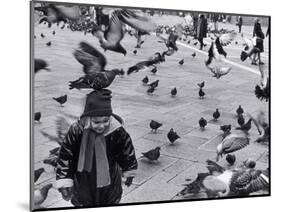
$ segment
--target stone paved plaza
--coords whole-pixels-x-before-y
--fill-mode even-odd
[[[216,147],[221,140],[221,133],[219,126],[225,124],[232,124],[233,130],[237,125],[235,114],[237,106],[241,104],[245,111],[255,116],[261,109],[268,114],[268,103],[259,101],[254,94],[254,89],[259,80],[258,67],[250,65],[250,61],[241,62],[239,58],[243,47],[241,37],[238,33],[237,39],[238,44],[233,43],[224,49],[229,53],[227,59],[234,64],[230,73],[218,80],[206,68],[203,61],[207,59],[206,54],[211,42],[210,38],[206,39],[207,46],[200,52],[198,45],[194,47],[192,40],[190,45],[180,40],[178,53],[166,58],[166,62],[158,64],[158,72],[153,76],[148,69],[134,74],[117,77],[110,87],[113,93],[113,111],[124,119],[126,129],[131,135],[138,160],[138,173],[129,189],[125,185],[121,203],[145,202],[177,199],[176,195],[183,189],[186,178],[195,179],[198,172],[206,171],[205,160],[216,158]],[[78,116],[82,113],[85,96],[90,90],[68,90],[68,81],[75,80],[82,75],[82,67],[75,59],[72,54],[80,41],[86,41],[103,52],[96,38],[89,34],[85,35],[81,32],[75,32],[55,26],[50,29],[44,24],[40,25],[35,24],[35,58],[41,58],[46,60],[50,63],[51,72],[41,71],[34,76],[34,112],[40,111],[42,113],[41,124],[34,123],[34,157],[35,168],[44,167],[47,172],[42,175],[36,184],[36,188],[55,181],[55,173],[53,167],[43,164],[43,160],[49,156],[49,150],[58,145],[50,141],[40,133],[40,129],[55,136],[56,132],[55,119],[63,112]],[[164,44],[156,42],[160,39],[153,35],[146,37],[143,45],[136,55],[132,54],[137,40],[127,34],[122,42],[127,50],[127,56],[110,52],[105,53],[108,63],[107,69],[116,68],[124,68],[124,70],[138,62],[146,59],[157,51],[161,52],[166,49]],[[257,168],[268,168],[267,152],[269,147],[252,142],[258,137],[257,129],[253,126],[250,132],[251,144],[235,154],[239,162],[251,158],[257,161]],[[51,189],[43,207],[65,207],[72,205],[68,202],[64,201],[57,190]],[[158,146],[161,146],[161,155],[158,162],[152,163],[141,157],[141,153],[149,150]],[[160,80],[159,86],[151,97],[146,94],[147,87],[143,86],[141,81],[146,74],[150,81]],[[160,18],[156,17],[157,23],[173,24],[178,22],[180,18],[171,16],[163,16]],[[172,145],[168,142],[167,134],[171,127],[182,137]],[[152,133],[149,127],[149,122],[153,119],[164,124],[156,133]],[[65,94],[69,95],[67,103],[62,107],[51,98]],[[198,98],[198,83],[204,81],[206,96],[203,100]],[[261,59],[268,65],[268,37],[264,40],[265,50]],[[209,121],[204,132],[199,129],[198,121],[202,116]],[[245,36],[251,37],[253,26],[244,26],[242,30]],[[221,118],[216,122],[212,121],[212,115],[217,107],[221,113]],[[175,98],[170,97],[170,91],[175,86],[179,92]],[[237,26],[228,24],[220,24],[220,27],[237,30]],[[177,62],[183,58],[186,62],[181,67]],[[46,46],[47,41],[53,42],[50,47]],[[225,165],[225,159],[221,159],[220,164]],[[198,55],[194,58],[190,55],[194,52]],[[47,37],[41,38],[40,33],[44,33]],[[264,33],[267,27],[263,27]],[[56,34],[52,35],[54,29]]]

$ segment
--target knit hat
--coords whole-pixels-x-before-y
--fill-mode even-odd
[[[95,91],[94,91],[88,94],[87,97],[85,106],[83,114],[82,113],[81,117],[86,116],[108,116],[112,115],[111,98],[111,91],[106,89],[101,90]]]

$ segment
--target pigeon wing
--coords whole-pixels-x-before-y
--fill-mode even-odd
[[[211,64],[212,61],[214,57],[214,51],[213,53],[214,47],[214,43],[212,42],[210,47],[208,51],[208,60],[204,63],[207,65]]]
[[[220,73],[218,73],[222,76],[228,74],[231,70],[233,68],[229,67],[221,67],[219,70]]]
[[[231,134],[231,135],[226,137],[223,141],[222,145],[225,153],[230,153],[241,149],[245,147],[249,144],[249,138],[244,136],[242,137],[237,135]]]
[[[56,130],[58,138],[62,141],[64,139],[66,134],[67,134],[68,130],[69,129],[71,124],[63,117],[62,116],[58,116],[56,120]]]
[[[55,9],[56,11],[57,12],[62,16],[68,19],[73,20],[78,20],[81,16],[81,11],[79,7],[77,6],[62,6],[58,5],[56,6],[52,4],[49,6],[53,8],[51,9]]]
[[[254,47],[254,41],[251,39],[245,38],[244,36],[242,37],[244,41],[244,46],[245,44],[246,48],[250,50],[251,49]]]
[[[43,136],[47,137],[50,141],[54,141],[58,143],[59,144],[61,144],[61,142],[60,138],[59,138],[56,136],[51,135],[48,133],[42,130],[40,131]]]
[[[157,26],[150,18],[143,13],[141,12],[133,12],[132,10],[124,9],[120,11],[119,16],[122,21],[135,29],[142,32],[148,33],[156,30]]]
[[[118,17],[118,13],[120,13],[120,11],[114,11],[112,14],[110,21],[108,30],[107,30],[104,35],[105,38],[111,45],[115,45],[120,42],[123,38],[124,37],[124,33],[122,28],[122,24],[119,18]]]
[[[226,46],[230,44],[234,39],[236,37],[237,33],[236,34],[233,30],[232,32],[224,34],[222,34],[219,38],[220,43],[222,46]]]
[[[86,73],[84,74],[90,74],[93,72],[99,72],[103,71],[105,67],[107,62],[106,59],[103,54],[102,54],[92,46],[85,42],[81,42],[80,45],[80,49],[75,50],[75,51],[73,54],[77,61],[83,65],[84,65],[84,69],[82,70]]]
[[[231,190],[240,191],[245,191],[249,185],[251,181],[251,175],[249,171],[237,171],[239,172],[235,172],[233,176],[233,181],[231,186]]]
[[[261,74],[261,78],[260,83],[262,87],[262,88],[266,87],[267,83],[267,77],[266,77],[264,65],[259,64],[259,70]]]
[[[267,176],[262,173],[262,171],[258,170],[253,170],[250,172],[251,176],[251,180],[246,189],[247,192],[250,193],[255,192],[266,189],[269,187],[269,180]]]

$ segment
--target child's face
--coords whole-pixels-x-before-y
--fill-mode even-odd
[[[109,127],[110,121],[110,117],[106,116],[101,116],[103,117],[90,117],[90,119],[91,129],[95,131],[96,133],[100,134],[104,132],[107,127]]]

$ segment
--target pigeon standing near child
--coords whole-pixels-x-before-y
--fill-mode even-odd
[[[142,153],[143,155],[143,157],[145,157],[149,159],[150,161],[154,161],[158,160],[158,159],[160,156],[160,149],[161,149],[160,147],[156,147],[156,148],[144,153]]]

